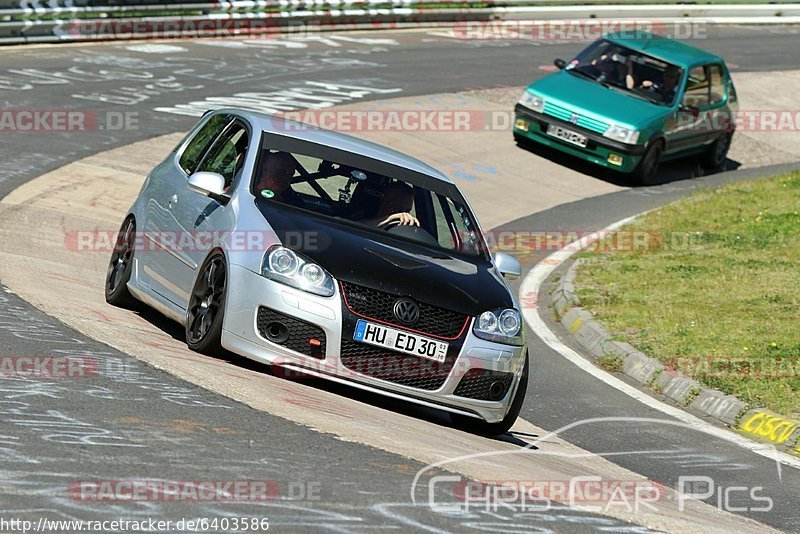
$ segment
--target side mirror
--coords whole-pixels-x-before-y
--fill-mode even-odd
[[[566,63],[563,59],[557,58],[554,61],[554,66],[555,66],[559,69],[563,69],[566,67]]]
[[[521,267],[519,261],[514,257],[509,254],[502,252],[498,252],[494,254],[494,262],[497,269],[506,279],[513,280],[519,278],[521,275]]]
[[[225,181],[224,177],[218,173],[208,172],[196,172],[189,177],[187,184],[189,190],[219,201],[224,196]]]
[[[686,103],[681,103],[678,108],[678,111],[682,113],[687,113],[692,115],[692,117],[697,118],[699,114],[699,108],[695,106],[684,104]]]

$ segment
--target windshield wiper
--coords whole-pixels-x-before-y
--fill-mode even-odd
[[[567,69],[567,72],[579,74],[593,81],[597,81],[597,78],[588,73],[578,69],[572,68],[574,69]]]
[[[580,70],[574,69],[570,69],[569,72],[574,72],[579,74],[607,88],[611,87],[611,82],[605,79],[605,78],[602,74],[596,77],[586,72]]]

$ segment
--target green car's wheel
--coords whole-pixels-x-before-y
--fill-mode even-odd
[[[711,170],[718,170],[722,169],[725,163],[732,139],[733,131],[726,131],[719,135],[717,139],[711,144],[706,152],[702,155],[701,162],[704,167]]]
[[[641,185],[653,185],[657,176],[664,148],[664,144],[662,140],[657,140],[651,144],[637,167],[632,173],[637,183]]]

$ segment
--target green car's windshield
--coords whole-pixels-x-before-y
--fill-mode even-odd
[[[661,105],[672,105],[678,92],[683,73],[681,68],[662,60],[606,40],[602,39],[593,43],[583,51],[565,67],[566,71],[592,80],[603,85],[616,88]]]

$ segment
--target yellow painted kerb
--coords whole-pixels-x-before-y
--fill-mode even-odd
[[[759,412],[750,416],[740,423],[738,427],[743,432],[778,445],[785,443],[799,427],[800,423],[773,414],[768,412]]]

